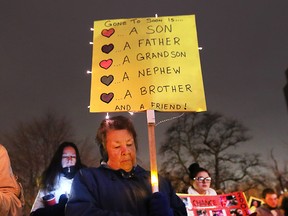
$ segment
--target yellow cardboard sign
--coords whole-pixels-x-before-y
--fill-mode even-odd
[[[194,111],[198,112],[206,110],[206,104],[201,69],[199,54],[195,18],[194,14],[186,16],[153,17],[95,21],[94,25],[92,70],[90,112],[113,112],[154,110],[172,112]]]

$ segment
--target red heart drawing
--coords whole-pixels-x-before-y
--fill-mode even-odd
[[[103,36],[108,37],[108,38],[114,34],[115,30],[114,28],[109,28],[111,29],[103,29],[101,33]]]
[[[100,97],[100,99],[104,102],[108,104],[113,98],[114,96],[115,95],[111,92],[107,94],[106,93],[102,93]]]
[[[101,82],[107,86],[108,86],[112,83],[114,79],[113,75],[108,75],[110,76],[102,76],[101,78]]]
[[[112,65],[113,61],[112,59],[107,59],[109,60],[102,60],[99,64],[101,68],[107,69]]]
[[[108,44],[110,45],[103,45],[101,49],[102,51],[103,52],[107,54],[108,54],[114,49],[114,45],[112,44]]]

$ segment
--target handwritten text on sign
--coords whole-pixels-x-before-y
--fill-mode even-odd
[[[94,21],[94,28],[91,95],[90,112],[112,112],[153,110],[166,111],[206,111],[206,105],[202,77],[197,38],[195,19],[194,15],[187,16],[159,17],[125,19]]]

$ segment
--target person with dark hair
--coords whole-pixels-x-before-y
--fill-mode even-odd
[[[210,188],[211,181],[212,179],[209,172],[204,168],[200,167],[198,163],[193,163],[189,166],[188,170],[189,170],[190,183],[191,187],[190,185],[188,189],[188,194],[208,195],[217,195],[216,191],[214,189]]]
[[[264,202],[260,207],[256,208],[256,215],[259,216],[283,216],[283,212],[278,208],[278,196],[276,192],[273,189],[269,188],[265,188],[262,193],[262,197]]]
[[[152,192],[151,180],[150,172],[137,165],[136,157],[136,153],[138,146],[136,132],[130,119],[123,116],[117,116],[110,119],[103,120],[97,132],[97,139],[103,159],[100,166],[101,167],[81,169],[76,175],[73,182],[71,190],[71,194],[66,207],[66,216],[89,216],[93,215],[126,216],[182,216],[187,215],[185,206],[181,199],[177,196],[172,187],[170,182],[159,176],[159,192]]]
[[[75,175],[78,170],[84,167],[81,161],[79,152],[77,147],[74,143],[68,142],[63,142],[58,148],[55,153],[48,167],[43,173],[41,177],[41,182],[40,189],[35,200],[31,210],[30,216],[44,216],[48,215],[59,216],[65,215],[65,206],[67,202],[69,196],[72,183],[73,179]]]
[[[3,145],[0,144],[0,215],[3,216],[18,216],[22,215],[22,204],[20,198],[21,189],[12,171],[10,160],[8,153],[6,149]]]
[[[259,206],[261,205],[261,201],[256,200],[252,200],[250,208],[249,208],[251,213],[254,213]]]

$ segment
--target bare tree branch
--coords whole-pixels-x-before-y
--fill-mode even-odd
[[[256,170],[260,172],[257,176],[261,176],[261,168],[263,165],[259,155],[250,153],[241,154],[235,153],[235,149],[245,142],[251,139],[248,133],[248,129],[236,120],[226,118],[218,113],[204,112],[206,113],[188,113],[182,116],[169,127],[166,134],[166,140],[162,145],[159,152],[164,159],[160,172],[168,176],[178,191],[183,189],[183,183],[186,189],[189,185],[188,171],[187,168],[192,162],[198,162],[208,169],[212,174],[214,188],[228,191],[240,186],[244,189],[247,190],[251,187],[257,187],[259,183],[264,184],[252,173]],[[242,182],[248,187],[244,188]]]

